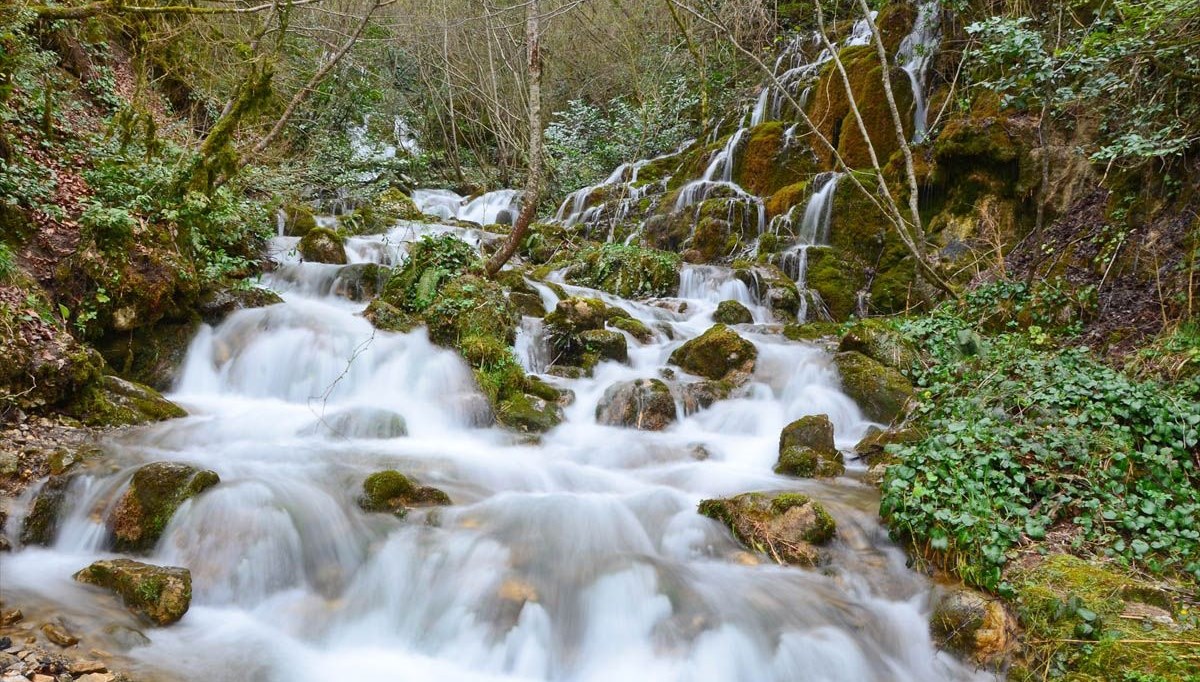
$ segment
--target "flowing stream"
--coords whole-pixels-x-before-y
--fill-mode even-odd
[[[284,295],[282,305],[236,312],[216,328],[203,327],[192,344],[174,398],[193,416],[124,433],[108,444],[104,465],[76,478],[55,545],[0,555],[4,600],[61,616],[124,660],[145,679],[202,681],[449,680],[878,682],[991,679],[935,649],[927,633],[929,582],[911,571],[877,519],[878,492],[858,480],[854,462],[847,477],[825,482],[773,475],[780,429],[803,414],[829,414],[840,447],[851,448],[870,425],[843,392],[824,348],[787,341],[760,324],[738,327],[759,349],[759,366],[745,397],[721,401],[657,433],[597,425],[595,412],[605,388],[617,381],[658,376],[672,350],[709,327],[718,301],[735,298],[749,306],[758,324],[771,318],[744,286],[722,267],[687,267],[682,275],[681,308],[632,302],[589,290],[566,287],[622,307],[657,331],[653,342],[630,340],[630,363],[603,363],[592,378],[549,380],[575,393],[564,423],[534,444],[480,423],[483,403],[461,358],[430,343],[423,330],[401,335],[376,331],[360,315],[363,304],[337,297],[338,266],[297,263],[286,237],[274,243],[282,266],[264,282]],[[140,463],[177,460],[219,472],[221,484],[182,506],[147,562],[188,567],[195,578],[192,609],[169,629],[142,629],[110,596],[72,582],[71,573],[110,553],[103,517]],[[782,567],[742,549],[723,526],[696,513],[699,500],[753,490],[799,490],[819,498],[839,524],[829,564],[816,569]],[[360,511],[354,501],[367,474],[393,467],[450,493],[453,506],[412,512],[406,519]],[[386,235],[351,240],[351,261],[402,261],[406,241],[425,231],[455,231],[476,244],[488,234],[459,228],[401,225]],[[539,321],[527,317],[517,347],[530,370],[543,370],[548,356]],[[558,300],[549,286],[538,285],[546,303]]]

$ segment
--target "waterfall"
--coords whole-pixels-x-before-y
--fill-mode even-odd
[[[520,211],[522,194],[521,190],[505,189],[489,192],[472,199],[466,198],[448,190],[440,189],[417,189],[412,194],[413,202],[422,213],[447,220],[456,219],[483,225],[498,224],[514,224]]]
[[[814,308],[819,317],[828,317],[818,291],[807,288],[807,275],[809,251],[812,247],[827,246],[830,242],[834,197],[842,173],[831,172],[818,175],[813,182],[816,189],[804,207],[798,229],[793,224],[797,206],[789,213],[779,217],[772,223],[771,230],[777,233],[781,230],[795,230],[796,236],[794,243],[780,255],[780,266],[796,282],[800,297],[799,322],[806,322]]]
[[[918,144],[924,140],[927,130],[927,120],[926,83],[929,69],[941,39],[941,8],[939,0],[927,0],[919,5],[918,12],[912,31],[902,40],[895,57],[896,64],[905,71],[910,80],[914,99],[913,142]]]

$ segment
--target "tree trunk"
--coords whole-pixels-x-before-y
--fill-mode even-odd
[[[541,60],[539,44],[539,0],[528,0],[526,32],[528,58],[529,132],[529,149],[527,186],[522,209],[508,238],[501,248],[487,263],[486,272],[489,277],[494,277],[517,250],[523,240],[536,213],[541,191],[542,175],[541,78]]]

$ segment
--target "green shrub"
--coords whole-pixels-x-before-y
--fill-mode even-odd
[[[0,242],[0,282],[8,281],[16,271],[15,255],[7,244]]]

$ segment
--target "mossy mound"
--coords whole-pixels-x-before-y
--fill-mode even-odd
[[[753,323],[753,316],[750,310],[746,308],[743,304],[733,300],[727,300],[719,303],[713,317],[714,322],[728,325],[745,324]]]
[[[809,321],[801,324],[793,323],[784,326],[783,335],[791,341],[812,341],[827,338],[840,336],[841,325],[837,323]]]
[[[66,500],[66,493],[70,483],[70,476],[52,476],[43,485],[34,499],[30,510],[23,523],[20,534],[21,544],[48,546],[52,544],[58,531],[63,505]]]
[[[501,286],[492,280],[477,275],[463,275],[441,287],[433,303],[423,313],[432,340],[444,346],[459,347],[461,340],[491,335],[509,345],[514,343],[519,316]]]
[[[124,426],[142,424],[187,416],[187,412],[164,397],[152,388],[106,374],[97,382],[82,392],[77,399],[65,408],[66,412],[90,426]]]
[[[324,228],[315,228],[308,231],[299,243],[298,250],[303,260],[307,262],[343,265],[347,263],[347,257],[344,245],[344,239],[334,231]]]
[[[632,381],[618,382],[608,387],[596,408],[596,418],[599,423],[612,426],[620,426],[651,431],[661,431],[675,422],[678,417],[676,403],[667,384],[657,379],[638,379]]]
[[[782,430],[779,443],[779,459],[774,469],[776,473],[799,477],[829,477],[840,476],[845,470],[843,455],[835,447],[833,426],[827,415],[810,415],[799,419],[791,423]]]
[[[583,249],[564,272],[565,279],[572,284],[594,288],[628,299],[674,296],[678,293],[682,261],[677,254],[625,244],[607,243],[600,246]]]
[[[781,121],[770,121],[751,128],[744,142],[742,153],[737,157],[734,170],[734,180],[752,194],[762,197],[770,196],[785,187],[796,183],[820,170],[815,156],[804,146],[786,144],[786,125]]]
[[[654,332],[649,327],[639,320],[624,315],[624,311],[620,309],[616,309],[615,313],[611,315],[608,321],[609,326],[628,333],[641,343],[647,343],[653,340],[654,336]]]
[[[410,312],[422,312],[433,304],[443,283],[468,273],[478,274],[482,272],[482,265],[476,252],[469,244],[449,234],[434,236],[426,236],[410,245],[407,257],[402,266],[395,270],[384,286],[381,299],[398,309]]]
[[[827,543],[834,537],[836,530],[835,522],[819,503],[805,495],[790,493],[768,493],[754,492],[727,498],[705,500],[700,503],[698,512],[726,525],[737,539],[748,548],[766,553],[778,562],[807,566],[819,564],[821,557],[818,546]]]
[[[113,550],[120,552],[144,553],[152,550],[175,513],[184,502],[219,483],[219,476],[214,472],[175,462],[157,462],[140,467],[132,478],[128,489],[120,499],[108,520],[108,525],[113,535]]]
[[[839,345],[839,351],[855,351],[884,365],[902,371],[910,370],[919,360],[919,354],[913,344],[897,331],[881,320],[867,319],[855,323],[843,336]]]
[[[439,506],[452,504],[448,495],[439,489],[427,486],[421,486],[407,476],[395,470],[385,470],[368,476],[364,481],[362,487],[363,493],[358,499],[359,506],[366,512],[385,512],[403,516],[412,508],[418,507]]]
[[[157,566],[126,559],[98,561],[76,573],[73,578],[79,582],[103,588],[117,594],[129,610],[160,626],[170,625],[180,620],[189,609],[192,595],[191,573],[186,568]]]
[[[1043,679],[1042,671],[1052,666],[1063,673],[1062,679],[1078,682],[1129,680],[1162,682],[1200,679],[1200,662],[1195,655],[1200,635],[1194,621],[1184,616],[1181,596],[1188,592],[1134,578],[1126,570],[1064,554],[1054,554],[1011,576],[1020,622],[1025,629],[1017,662],[1010,668],[1009,679],[1015,682],[1030,682]]]
[[[842,388],[848,396],[855,400],[868,418],[881,423],[891,423],[903,413],[913,394],[913,388],[909,381],[894,368],[888,367],[859,353],[851,351],[835,354],[834,361],[841,377]]]
[[[311,208],[303,204],[292,202],[284,204],[281,208],[283,219],[283,233],[288,236],[303,237],[318,226]]]
[[[757,348],[751,343],[723,324],[716,324],[700,336],[688,341],[672,353],[668,361],[692,374],[714,380],[730,379],[735,374],[747,377],[753,373],[757,355]]]

